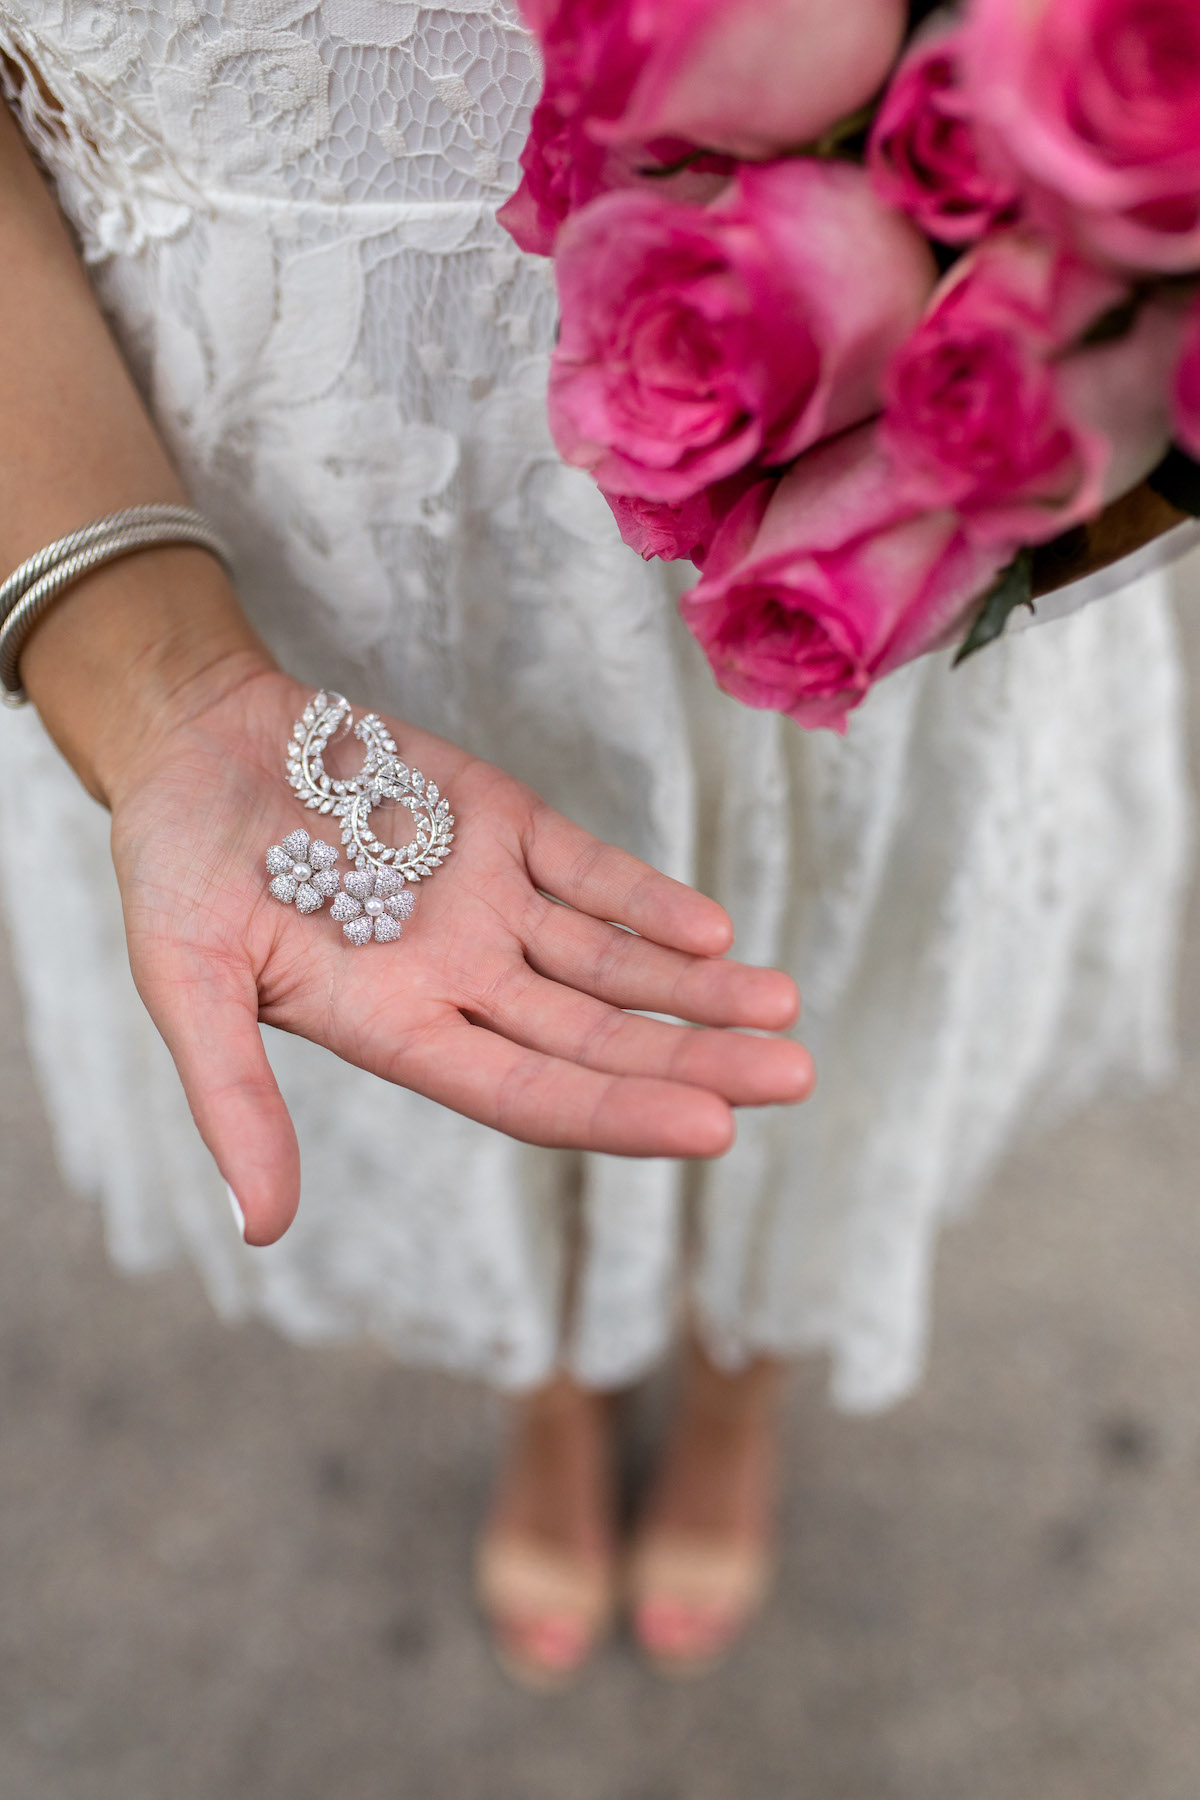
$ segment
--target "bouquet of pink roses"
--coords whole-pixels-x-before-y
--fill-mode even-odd
[[[1200,508],[1200,274],[1200,5],[1197,0],[972,0],[948,13],[900,0],[523,0],[527,21],[542,45],[546,80],[522,159],[523,183],[499,215],[520,247],[554,257],[562,321],[549,386],[550,423],[562,456],[597,479],[627,541],[645,557],[691,559],[702,571],[682,608],[722,687],[743,701],[838,731],[878,677],[930,649],[961,642],[961,656],[998,636],[1014,606],[1032,601],[1033,549],[1060,539],[1149,478],[1183,511]]]

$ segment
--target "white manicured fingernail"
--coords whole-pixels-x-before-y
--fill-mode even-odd
[[[242,1208],[231,1186],[226,1182],[226,1189],[231,1210],[240,1235],[245,1239],[245,1216]]]

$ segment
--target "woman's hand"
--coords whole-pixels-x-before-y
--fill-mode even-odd
[[[634,1155],[698,1157],[721,1155],[734,1138],[731,1105],[801,1101],[813,1085],[810,1058],[796,1042],[733,1032],[737,1026],[777,1031],[794,1023],[799,1001],[789,976],[724,960],[733,932],[720,906],[570,823],[521,783],[442,740],[405,727],[397,731],[401,754],[449,794],[456,821],[454,850],[441,870],[416,890],[417,907],[400,944],[354,949],[324,911],[306,918],[268,896],[263,853],[302,820],[321,836],[319,818],[299,812],[284,783],[282,745],[310,695],[289,678],[266,666],[239,679],[157,744],[145,744],[107,786],[132,969],[140,992],[174,1057],[198,1126],[244,1212],[248,1242],[267,1245],[283,1234],[296,1211],[300,1169],[294,1132],[262,1045],[259,1020],[322,1043],[346,1060],[525,1141]],[[641,1018],[628,1008],[669,1013],[708,1030]]]

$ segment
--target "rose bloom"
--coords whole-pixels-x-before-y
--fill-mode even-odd
[[[972,0],[963,31],[963,61],[973,106],[991,128],[994,148],[1024,180],[1037,215],[1090,254],[1136,270],[1181,271],[1200,266],[1200,6],[1192,0],[987,0]]]
[[[552,256],[559,230],[568,217],[601,193],[643,185],[683,203],[702,204],[718,196],[733,170],[732,159],[695,153],[682,139],[660,139],[644,147],[609,146],[597,143],[584,128],[584,121],[578,112],[566,112],[549,92],[535,109],[520,160],[523,176],[517,191],[498,209],[497,218],[521,249],[534,254]]]
[[[1200,461],[1200,302],[1194,306],[1187,326],[1183,349],[1176,374],[1174,389],[1174,434],[1177,442],[1192,457]]]
[[[699,567],[704,563],[710,546],[722,524],[749,488],[763,480],[763,470],[755,468],[706,488],[675,505],[651,501],[632,495],[604,494],[618,525],[623,540],[645,560],[687,560]]]
[[[660,138],[680,138],[706,148],[748,158],[764,158],[811,141],[870,99],[883,81],[899,47],[908,17],[904,0],[738,0],[524,0],[525,20],[542,41],[546,67],[546,92],[567,112],[581,112],[598,141],[641,146]]]
[[[781,463],[878,409],[883,367],[920,317],[936,273],[927,246],[909,223],[875,199],[865,172],[847,165],[802,160],[743,167],[726,195],[707,209],[687,208],[641,190],[606,195],[572,217],[561,233],[556,263],[562,327],[552,362],[549,392],[550,425],[564,459],[591,472],[606,492],[675,504],[755,462]]]
[[[730,515],[709,552],[702,579],[680,602],[685,621],[707,656],[720,688],[748,705],[784,712],[803,726],[845,731],[848,717],[881,675],[962,635],[972,611],[1013,554],[1014,546],[984,546],[965,532],[952,510],[915,511],[906,504],[898,474],[871,424],[815,448],[776,483],[752,488]]]
[[[1014,218],[1020,197],[1013,178],[982,157],[969,102],[959,78],[959,30],[943,28],[919,39],[893,76],[871,130],[868,159],[876,192],[887,203],[903,209],[931,238],[950,245],[974,242],[1000,222]]]
[[[1133,304],[1131,290],[1121,281],[1032,238],[1010,233],[990,239],[958,264],[939,290],[922,325],[899,351],[888,373],[884,435],[914,497],[925,505],[951,505],[963,513],[976,535],[998,541],[1043,542],[1100,511],[1106,502],[1136,485],[1159,462],[1169,442],[1169,389],[1183,325],[1179,301]],[[1089,329],[1126,304],[1131,314],[1112,341],[1085,344]]]

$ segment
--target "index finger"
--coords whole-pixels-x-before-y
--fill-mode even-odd
[[[528,870],[534,884],[553,897],[595,917],[624,926],[653,941],[698,955],[721,956],[731,948],[734,932],[728,913],[717,902],[654,868],[631,853],[606,843],[543,803],[533,814],[525,849]]]

